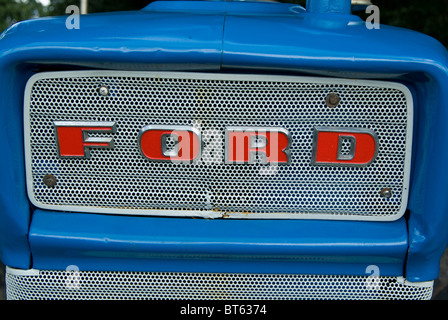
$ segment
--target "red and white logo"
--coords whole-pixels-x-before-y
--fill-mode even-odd
[[[252,163],[273,164],[286,164],[290,163],[290,154],[289,150],[290,142],[290,135],[285,129],[279,128],[227,127],[225,131],[225,163],[230,164]],[[191,126],[179,126],[147,125],[140,131],[138,144],[142,155],[149,160],[158,161],[171,161],[190,162],[201,158],[202,148],[203,141],[199,130]]]
[[[107,137],[95,137],[90,134],[97,133],[116,133],[116,126],[115,122],[103,122],[73,121],[54,121],[56,140],[59,158],[77,158],[86,159],[90,157],[90,148],[103,148],[110,149],[114,147],[114,142],[113,138]]]
[[[378,150],[378,138],[375,132],[369,129],[353,128],[316,127],[314,130],[312,159],[311,165],[335,165],[358,166],[366,166],[375,160]]]
[[[291,137],[288,131],[283,128],[275,128],[231,127],[227,127],[225,131],[225,163],[230,164],[237,164],[246,163],[251,164],[255,163],[281,165],[289,164],[291,159],[290,150]]]
[[[224,163],[229,164],[255,164],[288,165],[291,161],[290,147],[292,138],[290,134],[285,128],[257,127],[226,127],[224,134]],[[354,128],[314,127],[311,165],[350,166],[366,166],[375,160],[378,150],[379,141],[375,132],[369,129]],[[192,126],[148,125],[141,129],[138,138],[138,147],[142,156],[152,161],[191,162],[201,158],[203,143],[200,130]],[[90,148],[101,148],[110,149],[114,147],[114,141],[112,137],[98,136],[99,133],[116,133],[116,122],[56,121],[54,123],[59,158],[90,158]],[[205,145],[209,147],[206,140]]]
[[[190,162],[200,157],[202,147],[200,131],[191,126],[172,126],[148,125],[143,127],[139,134],[138,143],[141,154],[148,159],[156,161],[171,161]]]

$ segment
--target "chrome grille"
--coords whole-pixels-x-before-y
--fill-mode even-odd
[[[154,215],[253,218],[319,218],[373,220],[395,220],[404,213],[407,197],[412,125],[412,101],[408,90],[402,85],[384,82],[274,76],[242,75],[89,71],[38,74],[29,80],[25,96],[25,139],[29,197],[37,207],[74,211]],[[365,167],[311,166],[313,129],[320,126],[370,129],[378,135],[379,145],[378,155],[373,163]],[[229,126],[252,127],[282,127],[292,135],[290,164],[277,166],[260,164],[225,164],[224,159],[224,131]],[[149,161],[140,154],[137,143],[140,130],[148,124],[193,126],[201,131],[203,142],[202,158],[192,163],[156,162]],[[53,121],[102,121],[115,122],[117,127],[114,134],[94,133],[99,137],[114,137],[114,149],[90,149],[90,159],[62,159],[58,158]],[[331,92],[337,92],[342,100],[337,107],[331,108],[326,105],[325,98]],[[57,180],[57,186],[49,189],[42,181],[46,174],[52,174]],[[392,198],[380,197],[382,188],[391,188]],[[103,97],[99,92],[100,86],[107,86],[111,93]]]

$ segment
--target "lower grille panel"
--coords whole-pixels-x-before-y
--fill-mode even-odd
[[[261,274],[192,273],[118,272],[68,271],[35,270],[22,272],[7,268],[6,279],[8,300],[129,300],[166,300],[170,299],[183,300],[290,300],[430,300],[433,291],[432,282],[417,286],[405,284],[404,278],[334,275]]]

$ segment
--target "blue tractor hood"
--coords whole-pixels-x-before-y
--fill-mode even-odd
[[[408,65],[409,61],[427,64],[433,61],[443,62],[447,59],[445,47],[431,37],[412,31],[383,25],[377,30],[369,30],[357,15],[330,13],[308,13],[303,7],[293,4],[269,2],[223,1],[156,1],[139,11],[81,15],[79,29],[69,29],[66,25],[68,16],[44,18],[22,22],[12,26],[1,35],[3,53],[12,54],[23,61],[28,53],[33,52],[31,60],[39,63],[56,64],[71,64],[78,67],[131,70],[219,70],[223,68],[275,69],[277,73],[282,70],[288,73],[302,72],[349,77],[379,78],[392,77],[410,72]],[[360,70],[359,63],[369,63],[373,66],[369,69]],[[342,71],[340,61],[345,62],[349,69]],[[377,60],[384,62],[382,67],[378,68]]]

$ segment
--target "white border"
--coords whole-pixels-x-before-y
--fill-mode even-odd
[[[7,266],[5,266],[5,275],[22,276],[40,276],[41,271],[51,271],[53,270],[41,269],[19,269]],[[389,276],[378,276],[379,279],[384,278],[392,278],[396,279],[399,284],[408,286],[424,288],[433,288],[434,284],[434,280],[427,281],[421,282],[411,282],[402,276],[395,277]],[[345,275],[343,276],[356,278],[360,276],[353,275],[355,276],[349,275]],[[66,270],[55,270],[53,271],[61,272],[68,271]],[[79,271],[80,273],[85,272],[92,272],[89,270],[84,271]],[[121,271],[125,274],[129,271]],[[266,275],[277,275],[275,274],[263,274]],[[331,275],[322,275],[325,276],[331,277]],[[102,271],[92,271],[95,272],[104,272]],[[158,272],[148,272],[151,273],[160,273]],[[366,279],[370,277],[365,275]],[[140,273],[148,273],[143,271]],[[310,274],[308,274],[302,274],[306,276]],[[108,272],[114,272],[112,271],[105,271]],[[173,272],[174,274],[178,272]],[[293,275],[298,275],[297,273]]]
[[[261,219],[299,219],[341,220],[362,221],[395,221],[403,216],[407,208],[409,189],[413,131],[413,98],[411,92],[405,85],[398,83],[373,80],[342,79],[332,78],[287,76],[277,75],[251,75],[208,73],[196,73],[178,72],[114,71],[94,70],[92,71],[70,71],[38,73],[30,78],[26,85],[24,99],[24,134],[27,189],[29,199],[34,206],[44,209],[77,212],[112,214],[153,216],[188,217],[216,218]],[[324,84],[342,84],[397,89],[405,94],[407,103],[407,128],[403,186],[401,206],[399,212],[392,216],[370,216],[327,214],[277,213],[256,214],[217,212],[212,210],[208,211],[190,210],[167,210],[123,209],[71,206],[46,205],[37,202],[34,197],[31,167],[31,160],[30,129],[29,125],[30,121],[30,99],[32,87],[36,81],[43,79],[56,78],[100,77],[102,76],[111,76],[165,78],[171,79],[176,78],[202,80],[264,81],[273,82],[319,83]]]
[[[20,269],[14,268],[7,266],[5,266],[5,268],[6,274],[10,274],[16,276],[39,276],[40,274],[40,270],[34,269]]]
[[[412,282],[403,277],[397,277],[397,282],[403,285],[415,287],[428,288],[432,288],[434,285],[434,280],[421,282]]]

